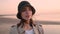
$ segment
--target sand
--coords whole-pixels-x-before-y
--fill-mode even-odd
[[[13,18],[4,18],[2,17],[2,18],[0,18],[0,34],[9,34],[10,28],[12,25],[19,23],[19,19],[13,19]],[[47,32],[47,26],[46,25],[60,25],[60,22],[53,22],[53,21],[35,21],[35,22],[38,22],[38,23],[43,25],[43,29],[44,29],[45,34],[47,34],[49,32],[50,33],[50,31]],[[58,32],[54,34],[60,34]],[[52,33],[54,33],[52,32]],[[45,26],[44,25],[45,25]],[[49,29],[48,30],[49,30]],[[52,29],[51,29],[52,30]],[[60,30],[59,30],[60,31]],[[55,31],[56,32],[56,31]]]

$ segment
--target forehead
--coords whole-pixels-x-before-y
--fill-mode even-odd
[[[27,10],[27,9],[31,10],[31,7],[30,6],[26,6],[21,9],[23,10]]]

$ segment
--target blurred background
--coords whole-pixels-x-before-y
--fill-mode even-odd
[[[33,17],[34,21],[40,23],[38,24],[42,24],[44,30],[44,34],[60,34],[60,0],[26,0],[26,1],[30,2],[30,3],[36,10],[36,12],[34,16]],[[22,0],[0,0],[0,34],[9,34],[10,28],[12,25],[19,23],[19,19],[17,19],[16,15],[18,11],[17,8],[17,7],[19,3],[20,2],[25,0]]]

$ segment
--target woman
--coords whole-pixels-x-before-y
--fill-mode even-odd
[[[18,8],[17,18],[22,20],[20,21],[21,22],[16,25],[14,25],[11,27],[10,34],[44,34],[44,32],[42,27],[43,26],[37,23],[34,23],[32,19],[32,17],[35,13],[35,10],[31,4],[27,1],[23,1],[19,3]]]

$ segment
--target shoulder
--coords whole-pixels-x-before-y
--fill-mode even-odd
[[[12,25],[10,28],[10,34],[17,34],[17,25]]]
[[[36,23],[36,25],[42,27],[42,24],[38,23]]]
[[[13,28],[17,26],[18,25],[12,25],[11,28]]]
[[[11,26],[12,28],[16,26],[14,25]]]
[[[37,26],[41,34],[44,34],[44,32],[42,24],[38,23],[36,24],[39,26]]]
[[[38,24],[38,26],[42,27],[42,24]]]
[[[13,25],[9,28],[12,30],[17,29],[17,25]]]
[[[12,25],[11,28],[17,27],[16,26],[16,25]]]

